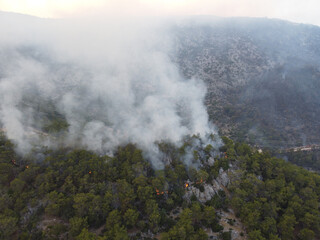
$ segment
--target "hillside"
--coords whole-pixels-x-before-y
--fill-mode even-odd
[[[0,130],[0,239],[10,239],[141,240],[174,240],[178,239],[195,240],[215,239],[228,240],[320,240],[320,175],[284,160],[315,170],[320,170],[320,123],[318,118],[320,111],[320,27],[267,19],[197,17],[170,19],[164,22],[157,19],[123,19],[116,21],[107,18],[50,20],[0,12]]]
[[[212,121],[217,125],[222,133],[230,136],[235,139],[248,142],[253,145],[275,148],[298,146],[310,144],[319,144],[320,140],[319,129],[320,98],[319,93],[320,87],[320,28],[316,26],[290,23],[285,21],[265,19],[235,18],[225,19],[205,17],[200,17],[179,24],[172,30],[176,35],[176,47],[177,55],[173,57],[184,75],[189,78],[193,77],[203,79],[208,87],[206,101],[207,108]]]
[[[168,21],[159,33],[159,43],[152,38],[157,44],[148,47],[169,55],[180,73],[187,79],[193,78],[203,80],[207,88],[205,103],[211,120],[218,128],[222,135],[226,135],[234,139],[263,147],[276,149],[307,145],[320,143],[320,122],[318,117],[320,112],[320,97],[318,93],[320,89],[320,27],[293,23],[274,19],[195,17]],[[48,124],[48,119],[56,115],[63,119],[65,109],[60,110],[55,101],[62,99],[65,93],[73,92],[77,95],[87,93],[88,84],[97,84],[93,81],[98,70],[88,69],[77,62],[63,61],[53,54],[52,49],[44,44],[36,43],[28,31],[41,31],[63,27],[59,22],[20,15],[0,12],[1,23],[10,22],[19,26],[26,23],[26,30],[16,32],[12,29],[6,29],[5,33],[10,42],[14,42],[13,46],[6,44],[0,50],[0,78],[10,77],[12,68],[16,65],[19,58],[38,66],[40,76],[53,85],[49,93],[42,93],[43,89],[33,90],[29,89],[30,84],[24,87],[29,92],[23,96],[23,103],[37,112],[36,122],[41,122],[31,127],[37,127]],[[132,78],[143,79],[138,81],[134,79],[134,94],[143,95],[153,94],[156,89],[162,88],[149,83],[149,79],[129,68],[132,72]],[[111,101],[98,96],[89,103],[84,103],[80,106],[88,105],[87,112],[91,115],[97,114],[97,110],[91,113],[93,108],[101,108],[100,104]],[[126,57],[114,65],[126,66],[132,64]],[[172,74],[170,67],[161,72],[163,79]],[[168,51],[167,44],[160,42],[168,40],[162,36],[167,36],[172,46]],[[22,74],[32,77],[34,73],[25,73],[26,69],[22,69]],[[44,33],[45,37],[51,38],[53,33]],[[115,73],[110,73],[105,78],[113,78]],[[126,104],[130,99],[121,99]],[[54,79],[48,77],[54,73]],[[170,90],[166,89],[162,97]],[[100,95],[112,95],[108,92]],[[84,84],[84,89],[77,87]],[[145,67],[137,66],[137,70]],[[147,74],[149,66],[145,66]],[[38,88],[45,86],[43,82]],[[137,95],[136,99],[144,98]],[[161,65],[162,61],[154,63]],[[176,103],[179,107],[184,104]],[[87,55],[91,54],[89,48]]]
[[[233,143],[230,139],[224,138],[225,145],[218,152],[208,145],[204,150],[200,148],[194,152],[194,157],[200,164],[198,169],[184,164],[186,149],[197,137],[192,137],[179,149],[167,143],[161,143],[160,147],[169,160],[164,169],[155,171],[147,160],[143,158],[142,151],[131,144],[119,148],[114,156],[100,156],[84,150],[59,149],[55,151],[42,150],[46,160],[39,162],[31,155],[21,158],[15,153],[10,142],[1,135],[0,144],[0,181],[1,186],[0,201],[0,239],[122,239],[225,239],[247,239],[251,240],[264,239],[318,239],[320,233],[319,216],[320,176],[279,159],[273,158],[267,153],[260,153],[244,144]]]

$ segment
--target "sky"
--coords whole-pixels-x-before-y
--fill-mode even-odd
[[[278,18],[301,23],[307,23],[316,25],[320,25],[320,13],[319,15],[320,4],[320,0],[0,0],[0,10],[4,11],[21,13],[46,18],[66,18],[82,16],[87,16],[100,14],[114,16],[173,16],[198,15],[233,16],[264,17],[273,18]]]

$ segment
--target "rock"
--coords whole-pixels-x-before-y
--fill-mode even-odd
[[[221,186],[217,180],[213,180],[212,185],[213,185],[213,189],[214,189],[216,193],[220,190],[223,190]]]
[[[240,237],[240,233],[236,230],[234,228],[233,231],[231,233],[231,238],[234,239],[238,239]]]
[[[225,187],[229,184],[230,180],[228,176],[227,172],[223,172],[220,174],[219,175],[217,179],[218,183],[219,183]]]
[[[215,161],[213,157],[211,157],[207,160],[209,161],[207,162],[209,166],[213,166]]]
[[[204,184],[204,191],[202,192],[197,188],[193,186],[189,187],[186,192],[184,196],[187,200],[191,200],[189,199],[192,197],[193,193],[201,203],[204,203],[212,199],[212,198],[216,193],[219,189],[215,189],[215,186],[219,186],[218,184],[214,185],[206,184]]]

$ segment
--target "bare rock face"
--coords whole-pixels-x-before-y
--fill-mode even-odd
[[[211,199],[216,193],[216,192],[212,185],[207,184],[205,185],[204,186],[204,192],[200,192],[199,196],[199,200],[202,202],[205,202]]]
[[[218,183],[225,187],[227,187],[230,182],[230,180],[227,172],[225,171],[221,168],[220,167],[219,173],[219,177],[218,175],[217,181]]]
[[[233,230],[231,234],[231,238],[234,239],[239,239],[240,235],[240,234],[237,230]]]
[[[200,202],[204,203],[212,199],[213,196],[218,193],[219,190],[224,190],[223,187],[226,187],[230,181],[226,172],[224,172],[215,180],[214,180],[210,183],[203,183],[204,191],[201,192],[199,188],[195,186],[191,185],[194,183],[190,183],[190,187],[186,188],[186,192],[184,196],[185,199],[190,200],[193,194],[194,195],[195,195]]]
[[[227,172],[224,172],[220,175],[219,176],[217,180],[219,182],[225,187],[227,187],[228,183],[229,185],[230,180],[228,176]]]
[[[213,157],[211,157],[207,160],[209,161],[207,162],[209,166],[213,166],[215,161]]]
[[[212,185],[216,192],[220,191],[218,190],[223,190],[221,183],[220,184],[217,180],[213,180],[212,183]]]
[[[195,186],[191,186],[187,188],[184,197],[185,198],[189,200],[193,196],[191,195],[195,195],[200,202],[203,203],[204,203],[210,200],[216,194],[218,190],[216,189],[215,188],[216,185],[206,184],[207,183],[203,184],[204,187],[204,191],[202,192],[196,187]]]
[[[184,198],[189,202],[191,198],[194,194],[198,200],[202,203],[204,203],[212,199],[212,198],[216,193],[217,195],[220,190],[224,191],[224,188],[227,187],[230,182],[230,179],[228,173],[232,170],[224,171],[221,167],[219,171],[219,176],[211,182],[202,183],[203,189],[203,191],[200,191],[199,186],[192,182],[188,181],[189,187],[186,188],[186,192],[184,196]]]

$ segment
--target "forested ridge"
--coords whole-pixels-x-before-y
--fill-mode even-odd
[[[319,203],[320,193],[320,176],[279,159],[271,157],[268,153],[261,153],[245,144],[235,143],[227,138],[223,138],[225,145],[212,156],[214,152],[211,145],[193,152],[194,159],[200,163],[198,168],[187,166],[182,162],[185,150],[195,136],[189,138],[181,148],[165,143],[159,143],[159,147],[169,160],[164,170],[155,170],[143,156],[142,151],[132,144],[119,147],[113,156],[102,156],[80,149],[43,150],[46,159],[39,161],[32,155],[22,157],[15,153],[13,144],[2,135],[0,142],[0,168],[1,172],[0,211],[0,239],[154,239],[209,239],[208,230],[216,231],[218,239],[231,239],[231,231],[220,224],[221,212],[234,211],[246,228],[240,235],[251,240],[268,239],[319,239],[320,221]],[[194,194],[191,198],[184,197],[187,191],[186,182],[203,191],[204,183],[209,184],[218,177],[221,170],[228,171],[230,182],[225,192],[221,190],[209,201],[201,203]],[[209,157],[214,157],[214,164],[207,164]]]

